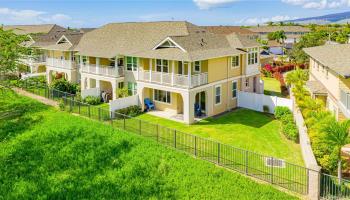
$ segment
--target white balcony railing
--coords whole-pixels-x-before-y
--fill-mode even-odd
[[[118,67],[101,65],[98,66],[93,64],[82,64],[81,67],[81,72],[86,73],[97,75],[113,77],[119,77],[124,75],[122,67]]]
[[[34,65],[45,64],[46,62],[46,57],[42,55],[34,57],[28,56],[21,59],[20,60],[23,64],[30,65]]]
[[[203,73],[192,75],[189,79],[188,75],[175,74],[171,73],[158,72],[154,71],[150,72],[149,70],[143,70],[138,72],[138,80],[148,82],[161,84],[175,86],[188,88],[192,88],[203,85],[208,83],[208,75],[207,73]]]
[[[246,68],[246,75],[255,75],[260,73],[259,69],[259,65],[257,64],[255,65],[247,65]]]
[[[53,67],[67,69],[75,69],[76,67],[76,65],[74,61],[70,60],[59,59],[53,58],[47,58],[46,61],[46,65],[50,67]]]

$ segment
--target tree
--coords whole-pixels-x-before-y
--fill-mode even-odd
[[[4,30],[3,27],[0,27],[0,76],[4,76],[8,74],[16,72],[18,68],[19,68],[21,64],[20,59],[25,57],[25,55],[28,55],[30,51],[30,48],[24,46],[23,44],[30,39],[29,38],[29,37],[25,35],[17,35],[11,30]]]
[[[308,79],[308,74],[306,70],[298,69],[295,70],[287,73],[286,80],[287,85],[291,86],[289,85],[303,86]]]
[[[349,140],[349,136],[350,120],[345,121],[341,122],[334,121],[330,123],[325,127],[323,129],[326,135],[325,134],[326,143],[327,141],[330,145],[334,146],[334,151],[337,155],[338,165],[338,170],[337,170],[339,182],[340,183],[342,176],[342,166],[341,149],[344,145],[348,144]]]
[[[269,26],[273,26],[275,24],[271,21],[269,21],[265,23]]]

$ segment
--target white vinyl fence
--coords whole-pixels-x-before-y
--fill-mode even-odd
[[[111,101],[110,102],[110,111],[114,112],[114,111],[125,108],[136,105],[140,105],[139,100],[138,94],[133,96],[125,97],[126,98],[121,98]]]
[[[293,102],[291,99],[276,97],[278,96],[272,96],[261,94],[252,93],[239,91],[238,94],[238,107],[248,108],[249,109],[258,111],[263,112],[263,107],[266,106],[269,108],[269,113],[274,113],[274,110],[276,106],[284,106],[288,107],[292,112],[293,110]]]
[[[91,96],[98,97],[101,95],[100,90],[100,88],[89,88],[91,89],[86,89],[81,91],[81,96],[83,99],[87,97],[87,96]]]

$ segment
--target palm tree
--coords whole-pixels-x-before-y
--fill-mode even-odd
[[[347,121],[340,122],[334,121],[330,123],[325,127],[324,126],[323,130],[326,134],[325,138],[328,143],[333,146],[334,146],[334,150],[337,152],[338,158],[338,171],[337,169],[339,183],[340,183],[342,176],[342,165],[341,152],[341,148],[349,142],[349,136],[350,120],[345,120]]]
[[[299,69],[297,69],[293,71],[287,73],[286,80],[286,82],[288,86],[291,86],[292,84],[296,86],[303,86],[308,79],[308,74],[305,70]]]

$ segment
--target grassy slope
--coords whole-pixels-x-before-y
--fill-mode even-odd
[[[151,199],[273,199],[292,199],[294,198],[275,189],[270,186],[258,184],[238,174],[224,170],[204,161],[194,159],[185,154],[168,149],[153,142],[111,128],[103,124],[78,117],[49,108],[27,98],[0,93],[0,111],[20,111],[4,120],[5,112],[0,112],[2,120],[0,122],[0,199],[60,199],[64,198],[73,199]]]
[[[281,93],[280,86],[280,85],[279,81],[274,78],[263,77],[262,79],[264,80],[264,94],[269,95],[281,97],[283,97]]]
[[[273,119],[270,115],[265,114],[246,109],[240,109],[217,118],[210,118],[203,120],[196,124],[189,126],[184,124],[161,118],[153,116],[149,114],[140,115],[139,118],[168,127],[178,129],[178,130],[214,139],[226,144],[230,144],[236,147],[246,149],[267,155],[285,159],[295,164],[303,165],[303,162],[299,145],[286,139],[279,131],[280,126],[278,121]]]

